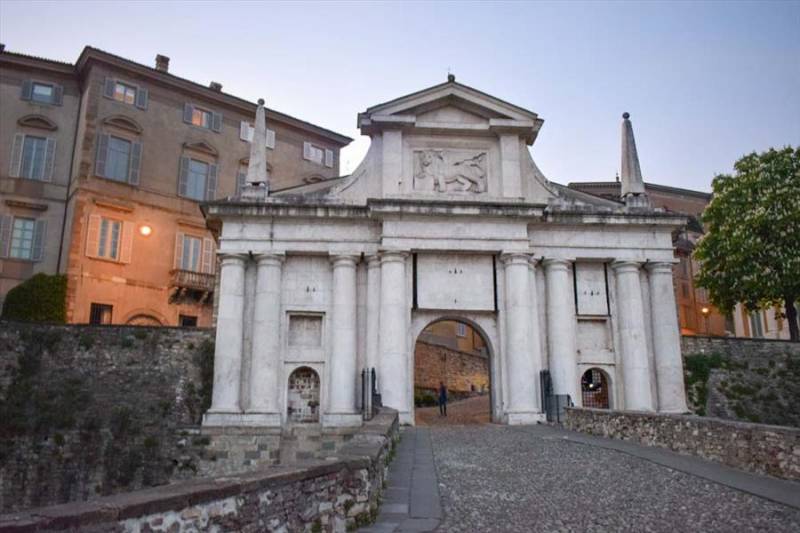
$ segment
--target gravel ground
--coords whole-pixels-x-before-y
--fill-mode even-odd
[[[439,407],[416,408],[415,413],[415,425],[422,426],[453,425],[485,424],[490,422],[490,395],[484,395],[448,403],[447,410],[448,415],[445,417],[439,415]]]
[[[484,426],[430,427],[445,519],[437,531],[450,532],[500,531],[507,532],[635,531],[640,532],[800,532],[800,511],[615,451],[564,441],[544,434],[535,427]]]

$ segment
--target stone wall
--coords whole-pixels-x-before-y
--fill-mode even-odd
[[[489,358],[484,355],[461,351],[437,344],[418,340],[415,347],[415,389],[437,390],[441,380],[447,385],[450,392],[463,393],[488,391],[490,385]]]
[[[800,363],[800,343],[776,340],[685,336],[681,338],[689,406],[694,413],[727,419],[779,425],[800,427]]]
[[[213,365],[213,330],[144,327],[60,326],[0,322],[0,512],[50,504],[85,500],[196,476],[209,439],[198,433],[197,423],[210,400]]]
[[[397,412],[383,408],[378,415],[366,424],[332,460],[311,462],[298,467],[274,467],[247,474],[196,480],[163,487],[107,497],[100,500],[32,510],[24,513],[0,516],[0,530],[29,531],[79,530],[86,532],[181,531],[286,531],[343,532],[370,523],[376,516],[381,491],[398,433]]]
[[[565,428],[594,435],[636,442],[643,445],[663,447],[682,454],[697,456],[743,470],[793,480],[800,480],[800,429],[739,422],[687,415],[675,415],[576,408],[566,408]]]

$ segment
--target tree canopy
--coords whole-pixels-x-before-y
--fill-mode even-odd
[[[739,301],[752,310],[780,304],[785,306],[792,340],[798,340],[797,315],[793,306],[800,296],[800,148],[787,147],[780,150],[771,149],[759,154],[754,152],[741,158],[735,163],[733,175],[721,174],[715,177],[712,184],[713,196],[702,217],[706,233],[700,241],[694,254],[701,266],[697,284],[708,289],[712,302],[723,311],[730,312]]]

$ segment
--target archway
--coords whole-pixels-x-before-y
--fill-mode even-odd
[[[319,422],[320,390],[320,378],[316,371],[311,368],[303,366],[294,370],[289,377],[288,384],[287,407],[287,420],[291,423],[314,423]]]
[[[586,408],[606,409],[610,409],[610,381],[607,375],[603,370],[596,368],[590,368],[583,373],[581,380],[581,386],[582,406]]]
[[[126,322],[127,325],[150,326],[161,326],[162,324],[160,320],[156,317],[150,314],[140,313],[142,314],[137,314],[129,318]]]
[[[424,327],[416,340],[414,348],[414,397],[415,423],[419,425],[454,424],[478,424],[491,422],[492,405],[491,398],[492,386],[489,342],[476,326],[465,320],[447,318],[435,320]],[[439,406],[440,388],[443,383],[447,391],[446,411]]]

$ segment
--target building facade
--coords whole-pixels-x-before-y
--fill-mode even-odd
[[[2,114],[0,129],[0,177],[3,195],[0,297],[34,272],[65,273],[68,279],[67,322],[164,325],[211,326],[216,267],[215,243],[200,212],[199,203],[236,195],[243,182],[247,166],[255,104],[225,93],[218,82],[203,86],[169,73],[169,59],[159,55],[153,68],[87,46],[73,65],[7,52],[0,53],[0,83]],[[349,138],[273,110],[268,110],[267,167],[276,190],[325,180],[339,175],[339,150],[350,142]]]
[[[332,427],[361,424],[361,370],[375,368],[383,404],[399,410],[401,423],[413,423],[414,345],[429,325],[445,319],[465,322],[481,333],[489,356],[492,418],[500,423],[530,424],[544,419],[540,373],[548,369],[554,393],[568,396],[581,406],[583,386],[595,390],[603,382],[612,408],[683,413],[686,409],[672,273],[672,233],[685,224],[685,217],[652,208],[643,188],[630,120],[623,120],[623,181],[629,184],[623,205],[553,183],[541,173],[528,152],[544,122],[537,114],[458,83],[450,75],[447,82],[367,109],[358,118],[361,132],[372,140],[364,160],[351,176],[282,193],[247,185],[242,196],[208,203],[204,207],[210,225],[220,230],[220,289],[212,406],[204,418],[204,426],[277,426],[315,420]]]

